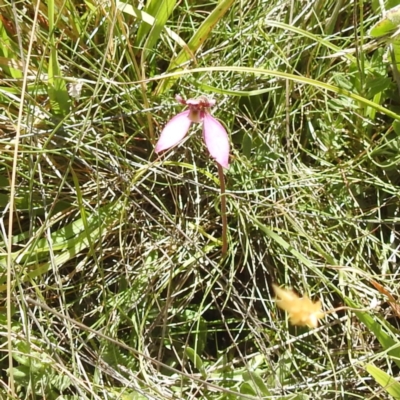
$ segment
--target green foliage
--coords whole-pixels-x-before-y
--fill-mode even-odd
[[[397,400],[400,399],[400,383],[393,378],[385,372],[371,364],[366,365],[366,369],[377,382],[383,387],[386,392],[392,396],[392,398]]]
[[[386,352],[388,356],[390,356],[397,365],[400,366],[400,342],[394,338],[394,334],[399,334],[399,331],[390,326],[387,322],[382,319],[376,322],[369,313],[357,311],[355,314],[362,323],[364,323],[371,333],[373,333]],[[357,308],[355,304],[348,299],[346,300],[347,304],[354,308]],[[387,332],[393,331],[391,335]]]
[[[65,115],[69,110],[69,97],[67,91],[65,80],[63,79],[58,59],[58,55],[54,33],[56,13],[54,0],[50,0],[48,3],[48,20],[50,36],[49,39],[50,52],[48,70],[48,91],[51,107],[55,114],[61,114]]]
[[[12,344],[12,360],[0,359],[3,375],[0,396],[6,398],[14,386],[14,398],[57,399],[292,399],[398,397],[399,340],[398,259],[400,94],[394,65],[399,61],[395,40],[399,19],[396,1],[385,2],[388,13],[383,14],[382,2],[356,3],[339,1],[263,2],[153,0],[145,2],[75,0],[40,2],[36,21],[34,3],[23,1],[16,6],[8,0],[3,2],[0,23],[0,232],[0,345]],[[222,258],[219,180],[215,166],[205,150],[199,126],[176,148],[158,157],[153,154],[155,141],[167,120],[183,108],[173,100],[176,93],[188,98],[203,94],[213,96],[218,103],[212,112],[228,128],[232,146],[231,167],[226,173],[229,250]],[[327,314],[318,329],[290,326],[273,300],[272,283],[292,288],[297,293],[321,301]],[[10,202],[14,160],[16,176],[14,206]],[[394,44],[394,62],[387,57],[388,44]],[[10,321],[5,308],[7,295],[12,302]],[[19,153],[13,154],[18,130]],[[22,100],[23,78],[28,84]],[[28,296],[44,306],[33,305]]]
[[[176,0],[172,0],[159,2],[154,0],[148,2],[145,8],[145,11],[154,18],[154,25],[152,25],[151,30],[149,25],[141,23],[136,38],[135,47],[139,48],[143,48],[143,53],[142,62],[145,62],[148,55],[158,41],[162,30],[171,15],[176,3]]]
[[[244,382],[241,386],[241,393],[245,393],[250,394],[256,396],[272,396],[266,385],[261,377],[257,372],[253,371],[248,371],[243,374],[243,378]]]
[[[168,67],[168,71],[179,69],[183,65],[191,59],[196,63],[195,54],[202,44],[205,43],[212,33],[215,26],[223,17],[234,2],[234,0],[220,0],[214,9],[203,22],[177,56],[172,59]],[[156,94],[161,95],[172,86],[175,79],[170,78],[160,82],[156,90]]]
[[[379,37],[391,34],[400,27],[400,6],[395,6],[397,7],[392,8],[385,13],[384,17],[377,22],[371,29],[370,34],[371,37]]]

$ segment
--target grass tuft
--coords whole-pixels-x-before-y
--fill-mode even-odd
[[[278,2],[192,1],[155,0],[131,4],[98,0],[16,4],[6,0],[0,5],[0,292],[0,342],[5,350],[1,360],[0,397],[14,399],[317,399],[397,398],[399,363],[398,255],[400,102],[395,58],[391,59],[386,35],[377,45],[367,34],[383,18],[382,5],[388,10],[396,1],[365,4],[337,1]],[[211,113],[228,129],[231,145],[230,169],[225,172],[225,192],[221,198],[221,175],[201,140],[201,127],[193,123],[190,133],[178,146],[157,157],[153,148],[165,123],[183,109],[174,101],[175,93],[191,99],[203,94],[218,101]],[[273,286],[292,288],[291,295],[311,299],[325,315],[317,327],[291,326],[288,316],[276,303]]]

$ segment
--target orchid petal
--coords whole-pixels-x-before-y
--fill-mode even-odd
[[[229,167],[229,152],[230,148],[228,135],[224,127],[220,122],[210,115],[211,114],[205,113],[203,120],[203,137],[207,147],[210,154],[222,167],[227,168]]]
[[[168,149],[178,144],[184,137],[187,133],[189,129],[192,122],[190,118],[189,119],[190,110],[186,110],[178,114],[171,119],[166,125],[162,131],[158,141],[155,148],[155,152],[159,153],[164,150]]]

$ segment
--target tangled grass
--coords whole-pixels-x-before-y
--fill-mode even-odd
[[[372,51],[363,50],[371,27],[382,17],[381,5],[356,2],[211,1],[148,1],[146,5],[100,0],[29,3],[4,1],[0,6],[0,168],[1,234],[0,257],[2,306],[0,310],[1,362],[1,397],[19,399],[369,399],[400,398],[398,372],[400,364],[398,286],[399,140],[400,102],[395,68],[387,57],[385,44]],[[221,255],[221,193],[217,168],[205,150],[198,127],[176,148],[157,158],[152,150],[163,125],[180,108],[172,101],[176,92],[191,98],[204,93],[218,100],[213,113],[231,133],[231,167],[225,175],[229,247],[226,256]],[[326,315],[319,327],[312,329],[290,325],[286,314],[275,305],[272,284],[293,288],[296,293],[321,301]]]

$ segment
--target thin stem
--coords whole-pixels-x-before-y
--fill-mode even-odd
[[[12,301],[13,295],[12,286],[12,279],[14,272],[14,267],[12,254],[13,236],[13,221],[15,209],[15,199],[18,161],[19,159],[19,145],[24,107],[23,108],[27,84],[28,72],[32,49],[36,32],[36,25],[39,11],[40,1],[36,3],[33,25],[31,32],[26,60],[23,69],[24,69],[22,85],[21,89],[19,114],[18,115],[14,145],[13,159],[11,175],[9,210],[9,219],[7,243],[7,297],[6,301],[7,315],[8,356],[9,368],[9,385],[8,389],[12,398],[15,398],[15,389],[13,369],[13,351],[12,328]],[[18,19],[15,22],[18,27]]]
[[[335,312],[344,310],[347,311],[364,312],[373,310],[375,307],[358,308],[354,308],[346,306],[342,306],[326,311],[325,314],[330,314],[335,313]]]
[[[227,239],[227,222],[226,207],[225,184],[225,179],[223,170],[222,166],[218,163],[217,164],[218,168],[218,172],[220,184],[221,196],[221,208],[222,230],[222,249],[221,251],[223,256],[225,256],[227,252],[227,246],[228,248]]]

